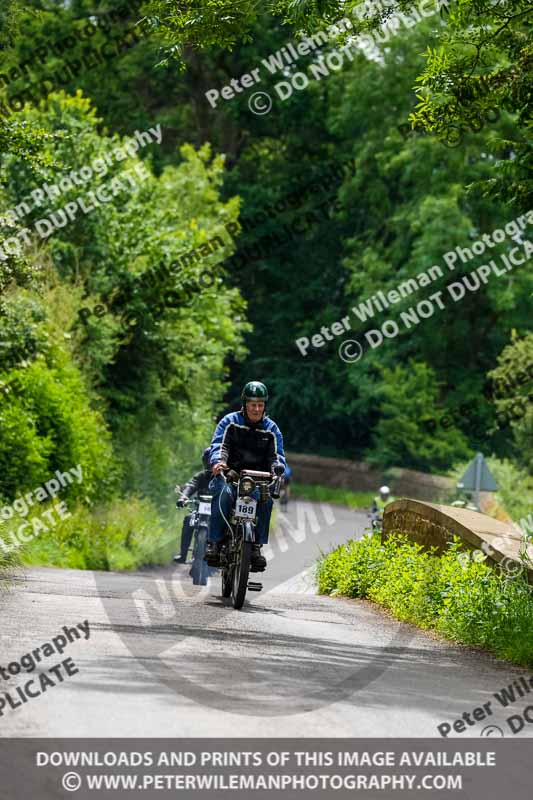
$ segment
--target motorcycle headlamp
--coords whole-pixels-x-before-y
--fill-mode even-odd
[[[255,482],[252,478],[248,477],[241,478],[240,487],[240,495],[248,495],[252,493],[255,488]]]

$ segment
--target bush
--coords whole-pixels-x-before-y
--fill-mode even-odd
[[[498,484],[499,488],[496,497],[515,522],[519,524],[521,518],[527,517],[533,512],[533,476],[526,471],[521,469],[509,460],[493,458],[488,459],[489,466]]]
[[[0,496],[11,498],[35,487],[52,477],[55,470],[67,471],[80,463],[83,470],[83,484],[74,484],[65,491],[70,495],[89,498],[104,494],[113,484],[112,454],[109,434],[101,415],[91,408],[86,388],[80,371],[61,354],[63,362],[50,368],[41,358],[25,368],[11,371],[3,389],[0,404],[0,437],[2,441],[0,452]]]
[[[533,667],[533,641],[531,634],[533,623],[533,591],[523,576],[511,579],[482,561],[460,558],[461,542],[456,537],[444,555],[438,557],[434,550],[427,552],[403,535],[390,536],[383,544],[378,533],[356,541],[350,541],[322,558],[318,565],[317,574],[319,592],[323,594],[337,593],[349,597],[368,598],[390,609],[398,618],[438,632],[456,641],[490,650],[498,656],[529,667]]]
[[[104,506],[97,507],[91,511],[80,504],[73,508],[70,516],[20,549],[20,560],[27,565],[43,565],[77,569],[100,570],[133,570],[145,565],[167,564],[171,559],[176,543],[176,531],[169,529],[160,518],[153,504],[148,500],[131,497],[114,501]]]

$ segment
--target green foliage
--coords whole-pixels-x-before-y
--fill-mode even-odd
[[[41,534],[22,547],[19,556],[22,563],[28,565],[53,565],[66,568],[96,570],[132,570],[144,565],[156,565],[168,563],[175,547],[175,534],[168,531],[156,508],[149,500],[131,496],[115,500],[107,505],[99,506],[91,510],[81,504],[72,508],[71,516],[50,528],[49,532]]]
[[[491,149],[500,160],[498,173],[482,186],[491,196],[503,195],[519,209],[526,210],[530,207],[532,182],[531,177],[532,153],[530,136],[531,130],[531,99],[533,86],[530,67],[531,51],[530,27],[531,5],[528,0],[511,0],[503,4],[480,0],[474,3],[464,1],[451,4],[446,20],[447,24],[440,36],[439,47],[426,49],[426,67],[417,78],[419,104],[411,116],[412,124],[448,138],[450,130],[463,131],[495,110],[505,109],[514,116],[515,127],[505,137],[493,139]]]
[[[225,358],[243,356],[242,333],[247,329],[244,304],[237,289],[226,286],[222,263],[234,246],[225,226],[238,218],[238,199],[220,200],[225,161],[206,145],[198,151],[184,145],[178,165],[165,168],[158,178],[139,157],[116,158],[105,175],[93,176],[92,190],[123,178],[128,169],[139,176],[138,186],[121,191],[86,215],[81,214],[40,245],[31,281],[24,281],[12,271],[6,278],[6,294],[0,318],[0,358],[2,447],[0,451],[0,494],[7,502],[25,489],[33,489],[59,470],[82,464],[84,480],[77,495],[86,503],[103,503],[118,495],[148,498],[161,509],[168,509],[174,483],[190,475],[214,426],[214,414],[225,387]],[[6,188],[1,201],[2,209],[13,208],[33,189],[36,170],[38,182],[56,183],[63,174],[95,162],[124,143],[120,137],[101,134],[100,121],[90,101],[79,92],[73,98],[63,93],[53,94],[37,108],[26,108],[19,116],[51,134],[41,163],[30,170],[14,150],[5,156],[2,174]],[[132,555],[120,543],[118,513],[106,513],[93,525],[87,507],[76,512],[76,521],[63,525],[65,542],[44,534],[29,548],[56,563],[98,568],[138,566],[147,554],[138,542]],[[75,202],[81,189],[74,187],[27,214],[27,224],[59,212],[67,201]],[[201,248],[216,237],[220,245],[199,257],[179,265],[179,256]],[[145,499],[134,501],[126,517],[133,527],[136,513],[142,530]],[[161,520],[147,539],[150,551],[164,534]],[[112,544],[117,525],[117,542],[108,553],[101,545],[107,536]]]
[[[389,548],[382,546],[378,535],[365,535],[360,541],[350,541],[338,548],[318,562],[317,577],[319,592],[324,594],[339,593],[351,597],[366,597],[370,589],[374,584],[385,563]]]
[[[303,186],[314,185],[314,198],[308,199],[300,189],[301,205],[277,215],[267,212],[268,220],[244,232],[237,253],[236,270],[255,330],[247,340],[251,356],[234,377],[231,398],[237,400],[240,385],[252,372],[261,376],[272,388],[271,412],[295,450],[368,460],[376,443],[375,429],[382,416],[384,383],[382,367],[407,369],[411,360],[431,365],[438,390],[434,406],[437,419],[452,413],[458,421],[451,429],[438,428],[435,438],[444,445],[437,462],[432,462],[432,438],[415,419],[420,437],[423,433],[428,454],[419,458],[419,447],[406,445],[398,454],[400,466],[448,469],[456,458],[480,448],[511,456],[506,434],[495,429],[495,408],[479,400],[487,371],[492,368],[512,329],[525,323],[532,280],[527,267],[464,298],[459,307],[452,304],[366,355],[355,364],[344,364],[336,354],[343,337],[362,341],[366,329],[379,327],[386,318],[397,319],[401,312],[486,261],[486,255],[469,263],[458,262],[452,275],[442,255],[458,246],[469,247],[475,239],[514,218],[512,209],[467,191],[467,185],[490,178],[493,163],[485,155],[487,131],[468,138],[469,158],[460,149],[445,148],[433,137],[402,138],[398,130],[410,107],[410,89],[421,62],[419,52],[434,33],[430,20],[388,41],[382,64],[359,55],[326,81],[313,83],[278,108],[268,131],[250,130],[251,144],[243,149],[230,176],[231,186],[242,193],[243,223]],[[384,295],[433,266],[441,266],[442,278],[365,321],[359,320],[352,310],[381,290]],[[346,334],[301,357],[294,339],[311,336],[346,315],[352,328]],[[314,212],[314,221],[290,241],[253,258],[253,246],[261,237],[285,231],[295,219]],[[462,419],[457,410],[464,404],[476,408],[474,419]],[[235,111],[244,130],[251,128],[244,111]],[[491,251],[491,258],[506,250],[509,242]],[[502,120],[491,128],[504,131],[508,122]],[[340,171],[337,179],[325,170],[334,166]],[[269,336],[269,352],[265,352],[265,331]],[[321,204],[327,217],[315,212]]]
[[[512,580],[480,560],[458,558],[462,543],[456,538],[443,556],[437,556],[433,551],[424,552],[421,546],[410,541],[407,536],[393,535],[382,544],[378,533],[339,547],[319,562],[317,572],[319,591],[324,594],[336,593],[350,597],[367,598],[383,605],[398,618],[435,631],[456,641],[490,650],[498,656],[528,667],[533,666],[533,643],[529,634],[533,620],[533,593],[524,577]]]
[[[505,137],[492,136],[491,149],[498,161],[497,170],[490,179],[482,181],[483,190],[493,196],[504,196],[523,211],[529,208],[531,197],[531,102],[532,90],[530,22],[531,8],[529,0],[509,0],[502,4],[488,0],[443,2],[440,9],[441,25],[433,25],[433,41],[425,46],[425,65],[421,63],[414,81],[419,103],[410,115],[412,125],[447,140],[481,128],[487,115],[504,108],[515,116],[516,128],[508,130]],[[196,2],[172,5],[160,0],[152,0],[148,7],[152,25],[166,43],[170,53],[182,59],[187,46],[203,47],[215,45],[228,49],[238,42],[250,39],[258,20],[257,3],[251,2],[229,3],[225,0],[210,0],[199,7]],[[262,5],[263,25],[268,25],[267,14],[279,15],[297,29],[314,32],[343,17],[353,19],[351,34],[379,30],[380,26],[399,13],[409,13],[418,7],[418,0],[399,0],[365,11],[365,0],[276,0]]]
[[[432,468],[443,469],[449,464],[469,455],[467,440],[457,428],[437,426],[434,430],[426,423],[443,417],[443,411],[438,406],[438,388],[434,372],[425,364],[412,361],[406,366],[383,370],[381,417],[375,429],[374,449],[370,461],[385,467],[409,463],[422,470]]]
[[[81,464],[85,479],[78,495],[90,498],[98,494],[105,496],[113,484],[113,470],[109,437],[101,416],[91,408],[82,376],[73,364],[61,363],[50,368],[40,359],[25,368],[11,371],[3,387],[0,409],[0,434],[2,438],[2,447],[0,451],[1,493],[5,498],[11,498],[44,482],[58,469],[64,471]],[[76,494],[74,485],[69,492]]]
[[[520,520],[529,516],[533,511],[533,476],[525,470],[520,468],[515,464],[507,459],[498,459],[493,457],[488,459],[489,468],[494,476],[499,488],[495,498],[504,508],[516,524],[520,524]]]
[[[495,404],[500,416],[510,422],[516,444],[517,460],[533,475],[533,333],[529,333],[520,338],[514,332],[511,343],[507,345],[498,358],[498,367],[491,371],[488,377],[492,379],[494,387]]]
[[[159,34],[168,51],[167,58],[183,59],[185,47],[193,47],[206,48],[214,46],[231,49],[236,42],[250,40],[249,29],[259,15],[258,4],[252,0],[241,0],[237,3],[232,0],[205,0],[201,3],[191,0],[174,4],[170,4],[164,0],[149,0],[145,7],[146,19],[154,33]]]

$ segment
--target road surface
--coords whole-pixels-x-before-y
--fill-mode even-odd
[[[1,691],[16,695],[16,689],[66,658],[73,675],[53,676],[52,686],[16,707],[4,706],[0,717],[0,736],[93,737],[275,737],[439,737],[438,725],[451,724],[464,713],[491,701],[494,712],[454,736],[494,735],[494,724],[510,736],[504,720],[527,705],[527,696],[509,709],[497,709],[493,694],[527,672],[478,652],[441,640],[392,619],[367,602],[316,596],[311,571],[319,554],[355,535],[361,536],[368,522],[365,513],[295,500],[272,540],[262,594],[252,594],[240,613],[221,600],[218,578],[205,589],[192,587],[184,565],[123,574],[40,568],[17,573],[8,591],[0,596],[2,619],[0,665],[6,666],[31,652],[60,635],[66,640],[62,655],[43,656],[33,672],[0,678]],[[88,635],[70,632],[70,643],[61,629],[74,627],[89,622]],[[527,724],[518,736],[531,736],[533,725]]]

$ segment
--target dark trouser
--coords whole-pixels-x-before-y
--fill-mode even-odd
[[[186,559],[188,551],[190,547],[193,535],[194,529],[190,523],[191,517],[190,514],[184,517],[183,523],[181,539],[180,550],[180,556],[184,559]]]

